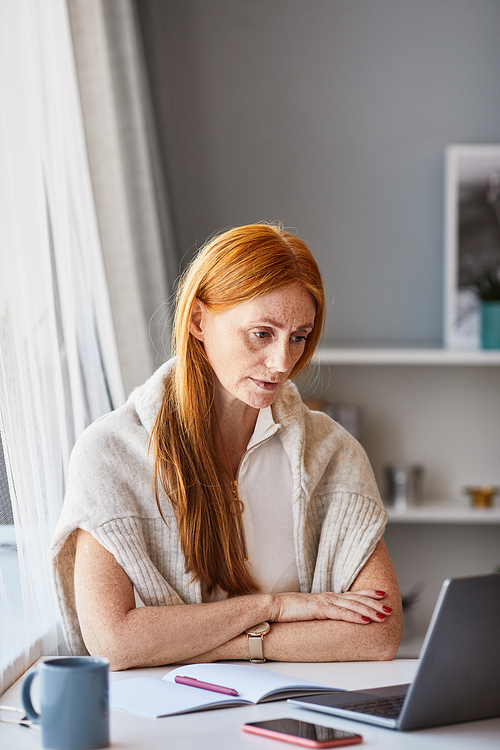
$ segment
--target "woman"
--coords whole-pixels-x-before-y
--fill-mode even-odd
[[[307,410],[290,380],[308,365],[321,335],[326,309],[320,270],[304,242],[276,226],[260,224],[235,228],[213,238],[197,256],[179,286],[174,327],[174,357],[132,394],[125,405],[94,423],[83,433],[73,451],[65,507],[51,547],[55,580],[65,633],[71,652],[108,655],[113,669],[187,662],[242,659],[297,661],[393,659],[401,636],[401,605],[397,582],[382,536],[386,517],[366,455],[356,441],[326,415]]]

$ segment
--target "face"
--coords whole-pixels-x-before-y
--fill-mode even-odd
[[[192,334],[204,344],[205,351],[216,376],[217,395],[221,397],[223,405],[229,405],[234,398],[255,409],[265,408],[273,403],[280,388],[303,353],[307,336],[313,330],[315,315],[315,304],[309,292],[301,286],[297,285],[272,291],[252,300],[240,304],[222,313],[211,314],[199,299],[194,305],[190,329]]]

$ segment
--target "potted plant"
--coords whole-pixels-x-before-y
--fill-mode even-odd
[[[480,301],[481,321],[481,341],[483,349],[500,349],[500,265],[497,269],[486,272],[478,279],[475,285],[476,291]]]

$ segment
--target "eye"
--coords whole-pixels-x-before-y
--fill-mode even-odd
[[[307,336],[292,336],[291,339],[293,343],[301,343],[307,341]]]
[[[254,335],[260,339],[264,339],[270,336],[270,333],[266,331],[257,331]]]

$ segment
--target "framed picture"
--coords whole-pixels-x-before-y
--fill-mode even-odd
[[[484,274],[496,271],[500,266],[500,145],[452,145],[446,149],[446,159],[445,294],[445,346],[450,348],[475,349],[480,348],[480,307],[475,285]]]

